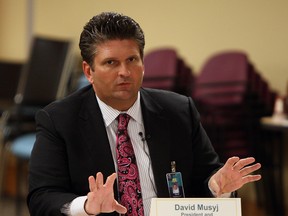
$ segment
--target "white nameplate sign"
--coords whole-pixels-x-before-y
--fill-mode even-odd
[[[172,216],[242,216],[241,209],[241,198],[153,198],[151,203],[150,216],[165,216],[163,215]]]

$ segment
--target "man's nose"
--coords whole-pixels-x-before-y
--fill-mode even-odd
[[[125,64],[121,64],[121,67],[119,69],[119,73],[118,74],[122,76],[129,76],[131,73],[127,65]]]

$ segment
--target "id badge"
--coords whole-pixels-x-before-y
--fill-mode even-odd
[[[166,176],[169,193],[170,197],[173,198],[183,198],[185,197],[183,185],[181,172],[173,172],[171,173],[167,173]]]

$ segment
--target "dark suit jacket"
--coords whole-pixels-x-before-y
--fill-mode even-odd
[[[29,184],[29,194],[27,200],[31,215],[43,216],[60,215],[60,208],[66,203],[70,202],[78,196],[89,193],[88,176],[93,175],[100,171],[104,174],[104,178],[113,173],[115,169],[108,139],[101,112],[92,87],[88,86],[60,101],[56,101],[37,113],[36,117],[37,127],[37,137],[30,161]],[[211,195],[207,186],[208,179],[221,165],[208,138],[199,121],[199,115],[191,98],[170,92],[148,89],[141,89],[141,105],[147,142],[150,154],[158,197],[170,197],[166,181],[166,173],[171,172],[170,161],[176,161],[177,171],[182,172],[183,184],[186,197],[203,197]],[[115,183],[115,190],[118,190]],[[110,215],[118,215],[114,213]]]

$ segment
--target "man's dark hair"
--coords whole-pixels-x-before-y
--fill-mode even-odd
[[[94,16],[84,27],[80,37],[79,45],[81,52],[82,59],[88,63],[93,68],[93,60],[95,55],[97,51],[97,45],[98,45],[109,40],[121,39],[130,39],[134,40],[138,44],[140,55],[143,61],[145,41],[144,34],[139,24],[131,18],[127,16],[118,13],[110,12],[103,12],[98,15]]]

